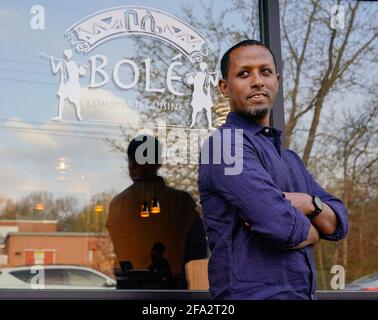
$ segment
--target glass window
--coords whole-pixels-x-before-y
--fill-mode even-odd
[[[11,275],[26,283],[29,283],[30,285],[32,278],[36,275],[31,273],[31,270],[25,270],[21,271],[18,271],[10,272]]]
[[[44,271],[45,281],[45,285],[67,285],[67,282],[65,276],[65,270],[63,269],[45,269]]]
[[[68,284],[74,286],[80,286],[99,287],[103,286],[107,283],[106,282],[105,278],[88,271],[71,269],[67,269],[66,271]]]
[[[350,284],[357,279],[374,274],[378,270],[377,201],[378,146],[377,141],[378,98],[376,90],[378,69],[377,58],[378,51],[377,34],[378,3],[358,1],[341,1],[338,6],[334,1],[290,1],[280,0],[280,6],[283,71],[283,84],[285,100],[286,122],[285,141],[286,147],[293,149],[301,155],[304,162],[321,186],[341,199],[348,209],[350,228],[346,239],[338,242],[320,241],[315,248],[318,277],[318,290],[328,290],[351,289],[357,287]],[[359,289],[377,287],[374,283]]]
[[[133,269],[165,270],[165,278],[181,288],[186,288],[184,264],[192,260],[207,259],[208,255],[200,214],[197,186],[197,165],[200,142],[211,132],[208,128],[220,126],[229,109],[216,87],[219,76],[219,58],[230,45],[244,38],[259,38],[258,0],[210,1],[154,1],[146,0],[124,1],[66,1],[62,3],[23,1],[0,1],[0,150],[2,165],[0,169],[0,263],[9,267],[30,263],[24,252],[54,252],[37,257],[38,263],[88,266],[114,278],[114,269],[129,261]],[[141,179],[143,175],[130,164],[127,148],[134,137],[140,134],[156,135],[162,146],[163,163],[158,172],[163,179]],[[46,280],[58,285],[65,279],[58,271],[46,270]],[[73,282],[81,281],[78,274],[69,274]],[[120,200],[110,203],[121,191]]]

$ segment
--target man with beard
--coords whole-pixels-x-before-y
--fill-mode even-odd
[[[346,208],[340,200],[322,189],[307,170],[300,158],[296,153],[281,146],[281,131],[269,126],[269,118],[278,90],[280,77],[277,73],[275,59],[271,51],[260,42],[255,40],[245,40],[230,48],[224,55],[221,61],[222,80],[218,84],[224,97],[228,98],[231,110],[226,121],[205,143],[202,148],[198,181],[204,220],[211,255],[208,269],[211,295],[215,299],[313,299],[316,288],[316,273],[313,255],[313,244],[322,239],[337,241],[345,237],[348,230],[348,224]],[[231,157],[242,163],[241,172],[228,172]],[[221,162],[215,154],[222,150]]]

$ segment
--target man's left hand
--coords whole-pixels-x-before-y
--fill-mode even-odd
[[[335,214],[332,208],[327,204],[323,202],[323,209],[320,215],[314,218],[311,222],[318,231],[326,235],[330,235],[334,233],[337,227],[337,219]],[[315,211],[315,207],[312,202],[312,197],[308,194],[304,193],[288,192],[283,192],[284,197],[289,200],[293,206],[302,212],[303,214],[308,215]]]
[[[290,201],[292,205],[306,215],[310,214],[311,213],[315,210],[315,208],[312,202],[312,198],[309,194],[305,193],[291,192],[285,192],[283,193],[286,199]]]

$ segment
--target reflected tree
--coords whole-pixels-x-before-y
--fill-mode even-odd
[[[366,236],[366,219],[369,215],[370,225],[378,225],[378,217],[375,210],[366,212],[366,207],[375,202],[378,195],[377,175],[378,169],[378,152],[377,148],[378,134],[378,96],[375,94],[375,100],[370,104],[354,108],[353,112],[346,110],[341,117],[334,121],[334,126],[325,130],[320,136],[325,143],[323,148],[322,157],[318,166],[323,169],[323,174],[336,177],[333,181],[328,180],[328,188],[340,197],[348,209],[350,220],[350,232],[347,238],[339,242],[337,250],[333,253],[332,264],[341,263],[349,272],[348,277],[355,278],[367,271],[366,268],[372,271],[370,266],[366,266],[364,261],[368,258],[365,253],[371,250],[364,250],[374,244],[367,240],[376,237],[372,234]],[[352,245],[351,250],[348,244]]]
[[[141,72],[142,83],[151,82],[151,88],[160,89],[165,87],[166,72],[172,62],[178,61],[183,64],[173,69],[173,75],[183,80],[174,83],[175,89],[180,95],[150,91],[146,92],[146,86],[140,86],[138,99],[144,101],[144,105],[148,104],[158,106],[141,111],[141,126],[132,131],[127,128],[121,128],[121,139],[105,139],[113,151],[126,153],[128,142],[136,136],[136,131],[141,132],[146,128],[150,129],[148,133],[157,134],[156,126],[160,120],[167,124],[167,145],[171,146],[176,143],[178,137],[173,134],[174,129],[180,128],[190,144],[190,131],[188,127],[191,122],[192,108],[190,102],[193,89],[187,75],[200,70],[200,63],[188,61],[179,51],[157,40],[140,37],[135,42],[135,57],[142,62],[149,58],[154,68],[150,68],[149,72]],[[219,61],[224,51],[240,40],[250,38],[259,38],[258,17],[258,6],[246,0],[233,0],[228,8],[218,9],[215,2],[200,2],[201,9],[191,4],[183,5],[177,16],[200,32],[205,37],[212,48],[207,56],[202,57],[213,75],[219,68]],[[197,186],[197,179],[198,163],[178,163],[172,164],[168,162],[160,171],[170,186],[190,192],[195,199],[199,201]],[[212,112],[213,126],[218,127],[224,122],[229,109],[228,104],[216,87],[211,87],[213,107]],[[195,133],[199,136],[197,144],[187,149],[188,159],[193,151],[198,153],[200,144],[211,132],[205,132],[201,130]],[[194,129],[208,128],[205,109],[198,114]],[[181,110],[169,110],[171,104],[182,106]],[[150,74],[150,78],[147,82],[146,74]],[[234,23],[226,23],[230,20]]]
[[[71,223],[70,231],[79,232],[91,232],[102,233],[107,232],[106,225],[107,218],[109,205],[112,199],[116,194],[115,190],[108,192],[104,192],[93,196],[89,202],[76,216]]]
[[[285,133],[285,147],[290,147],[298,131],[304,128],[308,133],[306,140],[300,142],[303,153],[303,160],[306,165],[309,163],[311,152],[314,148],[315,138],[318,131],[322,113],[332,97],[340,100],[340,94],[348,92],[352,87],[357,91],[366,88],[362,84],[369,79],[373,80],[377,73],[371,72],[367,75],[365,71],[366,65],[377,63],[376,57],[378,50],[377,43],[378,31],[376,22],[378,17],[377,10],[371,10],[371,6],[362,4],[358,1],[336,2],[345,8],[345,23],[343,28],[337,29],[332,29],[330,21],[330,12],[334,2],[317,0],[302,2],[285,0],[280,2],[282,11],[281,17],[285,89],[285,104],[287,112],[287,119]]]
[[[352,226],[347,239],[336,244],[321,241],[316,249],[321,288],[326,289],[328,272],[326,266],[338,263],[348,268],[346,276],[350,279],[357,277],[354,266],[359,265],[360,272],[362,264],[347,243],[360,243],[359,249],[363,251],[362,244],[363,232],[356,236],[353,223],[356,219],[356,212],[363,212],[361,205],[375,202],[377,187],[372,181],[376,167],[376,140],[375,127],[376,107],[371,104],[377,97],[368,89],[375,87],[377,75],[377,55],[378,51],[377,4],[354,1],[291,1],[281,0],[281,26],[284,70],[285,108],[286,113],[285,146],[292,148],[302,154],[302,159],[325,188],[343,199],[348,209]],[[343,21],[339,21],[338,28],[334,28],[332,12],[342,14],[342,10],[345,15]],[[335,109],[341,101],[345,102],[341,111]],[[356,95],[346,101],[344,97],[352,92]],[[341,5],[338,11],[332,11],[333,5]],[[376,267],[378,262],[375,258]]]

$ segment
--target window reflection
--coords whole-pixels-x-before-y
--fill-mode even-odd
[[[182,283],[185,278],[184,269],[184,264],[190,260],[207,258],[207,243],[203,225],[194,200],[188,193],[167,186],[163,178],[157,174],[162,162],[162,145],[156,137],[145,135],[134,137],[127,149],[129,173],[134,183],[128,188],[114,198],[110,204],[107,226],[114,246],[118,262],[130,261],[130,269],[147,269],[155,275],[154,280],[160,280],[162,288],[179,288],[186,287]],[[150,199],[160,202],[159,213],[153,213],[148,204]],[[145,281],[149,281],[151,277],[148,273]],[[148,284],[143,284],[143,288],[147,288]],[[123,276],[127,278],[128,272]],[[154,282],[153,287],[158,285]]]
[[[377,125],[377,95],[375,91],[377,68],[375,57],[378,51],[376,40],[377,16],[377,4],[359,1],[351,3],[342,1],[337,5],[331,1],[287,1],[280,1],[282,53],[284,65],[284,85],[286,118],[285,143],[286,147],[295,149],[316,178],[332,193],[341,198],[348,209],[351,228],[346,239],[338,243],[320,242],[315,249],[317,265],[319,289],[347,289],[353,287],[348,285],[354,280],[364,276],[374,274],[378,269],[376,228],[378,220],[376,215],[377,193],[377,138],[375,129]]]
[[[168,156],[168,161],[159,171],[167,186],[157,188],[155,196],[144,198],[140,192],[132,200],[137,212],[146,200],[150,216],[145,222],[149,226],[135,243],[145,242],[143,263],[133,262],[137,268],[148,268],[151,263],[151,249],[159,236],[147,243],[148,236],[155,232],[162,234],[171,232],[163,224],[157,229],[152,219],[159,219],[172,209],[167,210],[168,203],[174,203],[182,211],[188,201],[192,210],[198,204],[197,177],[197,160],[200,142],[209,134],[208,127],[218,127],[224,120],[229,108],[215,88],[219,57],[228,46],[241,38],[250,37],[259,38],[257,1],[220,1],[204,4],[200,1],[141,1],[126,3],[113,0],[104,5],[102,1],[67,1],[64,6],[43,1],[32,10],[33,1],[1,2],[0,7],[0,100],[0,120],[2,165],[0,175],[3,182],[0,192],[0,267],[14,267],[18,265],[57,264],[88,266],[114,278],[114,268],[117,264],[117,245],[113,245],[106,227],[111,200],[124,189],[132,185],[125,160],[127,144],[139,133],[158,135],[159,123],[166,127],[164,147],[173,151]],[[203,55],[187,55],[177,44],[140,33],[106,40],[84,54],[85,47],[71,46],[68,29],[97,12],[128,5],[129,28],[142,28],[146,31],[160,31],[158,15],[167,13],[178,24],[165,26],[169,32],[190,44],[189,31],[202,36],[209,48]],[[181,256],[172,260],[171,265],[173,273],[182,272],[182,263],[204,254],[198,239],[192,237],[188,244],[181,238],[181,245],[167,242],[164,257]],[[117,28],[116,19],[104,16],[96,23],[98,35],[111,25]],[[202,100],[195,99],[194,86],[205,86],[207,104],[194,103]],[[201,223],[197,221],[175,221],[186,226],[186,233],[195,234]],[[188,195],[180,197],[159,195],[168,188],[186,191]],[[178,151],[183,145],[176,141],[187,138],[198,141]],[[89,27],[84,33],[88,40],[94,34]],[[199,108],[191,131],[194,106]],[[203,79],[197,82],[195,76],[202,72]],[[138,246],[134,245],[130,250],[138,254]],[[138,11],[135,6],[151,8]],[[133,9],[139,19],[135,24]],[[192,250],[184,250],[185,246],[191,246]],[[192,73],[194,81],[188,81]]]

